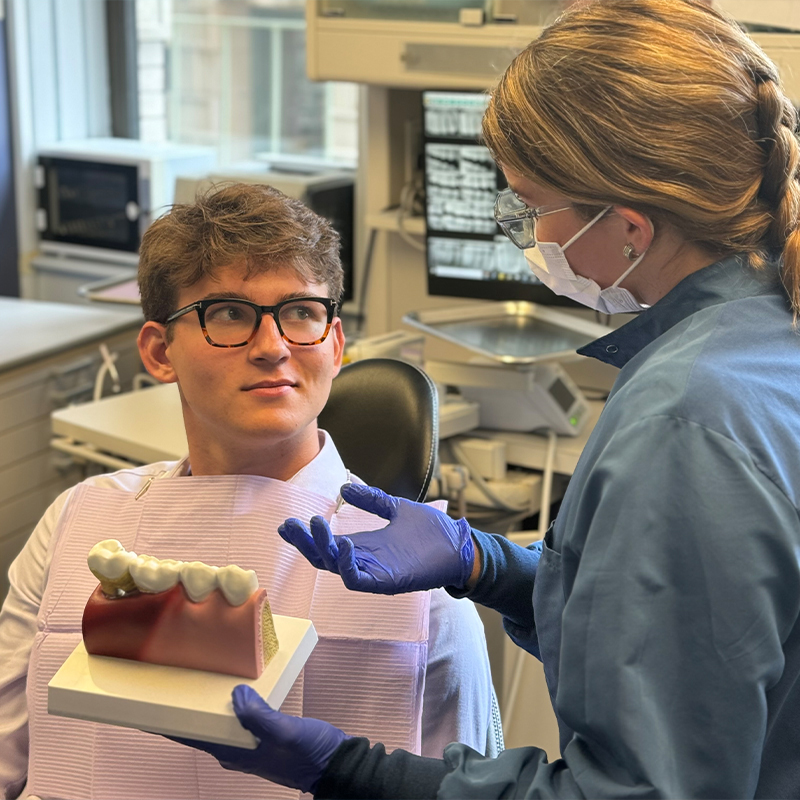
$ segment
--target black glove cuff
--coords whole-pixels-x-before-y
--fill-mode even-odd
[[[402,750],[395,750],[388,756],[382,743],[371,748],[367,738],[351,738],[344,741],[335,752],[315,790],[315,798],[335,800],[373,800],[377,797],[393,800],[406,800],[413,797],[422,800],[435,800],[441,782],[451,769],[442,760],[419,757]]]

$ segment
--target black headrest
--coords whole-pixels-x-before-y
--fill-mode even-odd
[[[331,435],[347,468],[364,481],[393,495],[417,501],[424,500],[433,473],[438,444],[438,403],[436,387],[427,374],[412,364],[392,359],[363,359],[345,366],[333,381],[330,397],[318,419],[319,425]]]

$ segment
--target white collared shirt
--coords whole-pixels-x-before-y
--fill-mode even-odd
[[[423,704],[422,735],[422,756],[441,757],[445,745],[452,741],[460,741],[483,753],[491,720],[491,675],[482,624],[472,603],[467,600],[455,600],[443,590],[434,590],[431,597],[428,658]],[[26,682],[29,658],[36,630],[39,608],[47,581],[51,559],[50,542],[70,493],[72,488],[60,495],[47,510],[9,570],[10,590],[0,613],[0,798],[15,797],[25,783],[27,771],[28,733]],[[348,481],[362,482],[347,470],[330,436],[320,430],[320,452],[287,482],[333,500],[337,499],[341,485]],[[159,480],[190,475],[190,462],[187,456],[177,462],[161,462],[89,478],[86,482],[97,487],[113,487],[136,493],[151,479]]]

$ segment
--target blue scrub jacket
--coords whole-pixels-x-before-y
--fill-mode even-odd
[[[525,552],[494,535],[476,534],[485,560],[482,578],[470,598],[503,612],[507,631],[518,644],[541,658],[560,728],[562,758],[550,764],[538,748],[513,749],[489,761],[462,745],[449,745],[445,757],[452,769],[439,788],[440,798],[502,797],[685,798],[800,797],[800,334],[795,329],[776,263],[754,271],[743,257],[730,257],[688,276],[655,306],[580,352],[621,368],[618,378],[572,478],[558,515],[545,540]]]

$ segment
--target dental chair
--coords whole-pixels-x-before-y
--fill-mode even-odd
[[[318,426],[330,434],[344,462],[353,473],[370,485],[378,487],[389,494],[418,502],[424,501],[434,473],[438,450],[438,396],[435,384],[426,373],[412,364],[394,359],[370,358],[345,365],[333,381],[328,401],[318,418]],[[487,735],[486,756],[496,757],[504,748],[502,725],[497,697],[492,688],[491,724]]]
[[[370,485],[378,487],[389,494],[420,502],[425,499],[434,471],[438,448],[438,400],[436,386],[426,373],[412,364],[394,359],[370,358],[345,365],[333,382],[328,402],[318,417],[318,425],[330,434],[344,462],[353,473]]]

